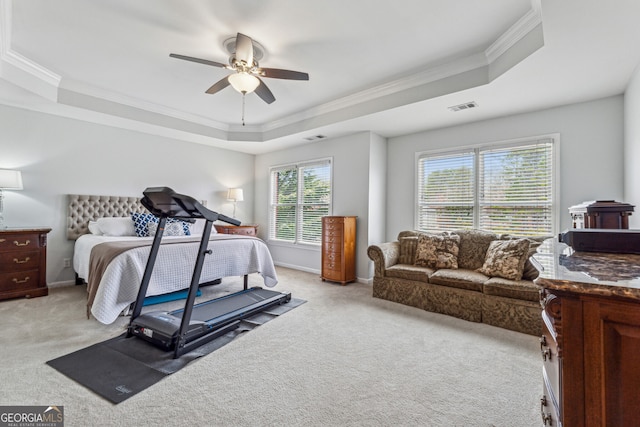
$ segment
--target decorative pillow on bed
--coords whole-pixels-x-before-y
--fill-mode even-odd
[[[102,235],[109,236],[135,236],[136,233],[132,219],[129,217],[103,217],[96,220],[96,225]]]
[[[441,268],[452,269],[458,269],[457,259],[459,250],[460,237],[457,235],[435,235],[421,234],[418,239],[415,258],[415,265],[441,269]]]
[[[519,239],[515,240],[496,240],[491,243],[487,251],[484,265],[477,271],[491,277],[500,277],[512,280],[521,280],[525,263],[528,257],[530,241],[526,239]]]
[[[196,219],[194,223],[190,224],[190,234],[193,235],[202,235],[204,228],[206,220],[204,219]],[[217,230],[212,226],[211,230],[211,234],[216,234]]]
[[[155,229],[152,235],[149,230],[149,223],[158,223],[159,219],[151,213],[132,213],[131,218],[133,221],[136,236],[140,237],[155,236]],[[175,223],[180,224],[183,230],[184,235],[190,235],[190,230],[189,223],[179,220],[172,218],[168,218],[167,225]],[[165,227],[165,234],[167,231],[167,227]]]
[[[91,234],[96,235],[102,235],[102,233],[96,221],[89,221],[88,225],[88,229]]]
[[[163,235],[164,236],[184,236],[185,232],[183,226],[178,220],[174,222],[167,222]],[[147,225],[148,229],[148,236],[155,236],[159,222],[150,221]]]

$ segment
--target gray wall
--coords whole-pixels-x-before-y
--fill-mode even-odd
[[[560,133],[560,161],[558,199],[560,230],[571,227],[568,207],[583,201],[603,199],[623,200],[623,96],[616,96],[593,101],[534,112],[478,122],[456,127],[446,128],[389,139],[388,144],[387,218],[386,231],[386,240],[395,240],[399,231],[414,228],[415,178],[415,157],[417,152],[439,149],[446,149],[555,133]]]
[[[375,150],[374,159],[375,165],[384,167],[381,153],[384,148],[384,139],[369,132],[363,132],[351,136],[325,140],[289,149],[256,156],[255,169],[255,183],[256,193],[255,204],[256,220],[262,228],[259,236],[266,240],[275,263],[281,265],[316,273],[320,272],[321,256],[320,247],[305,245],[288,245],[268,241],[267,228],[269,217],[269,168],[273,166],[328,157],[333,157],[333,215],[357,215],[357,251],[356,270],[357,277],[366,279],[370,277],[370,266],[366,252],[369,242],[369,231],[372,227],[378,235],[382,226],[382,213],[372,217],[381,224],[372,225],[370,211],[370,182],[371,152]],[[373,183],[379,193],[383,183],[378,180]],[[377,210],[382,204],[379,199],[374,206]]]
[[[640,206],[639,174],[631,163],[640,153],[640,125],[632,120],[640,111],[640,73],[636,72],[625,97],[617,96],[588,102],[393,138],[388,140],[369,132],[320,141],[290,149],[255,156],[10,107],[0,106],[0,168],[14,168],[23,171],[24,191],[5,192],[5,217],[10,226],[50,226],[47,274],[49,283],[73,278],[71,269],[62,267],[64,258],[72,257],[73,244],[65,238],[66,193],[139,196],[146,186],[165,185],[208,202],[211,209],[230,215],[233,207],[226,199],[226,188],[239,186],[245,190],[245,202],[238,202],[237,215],[244,223],[259,223],[259,236],[267,240],[269,205],[269,166],[326,157],[334,160],[333,215],[358,215],[357,274],[360,279],[372,278],[372,266],[365,253],[368,244],[395,239],[399,231],[414,228],[415,153],[432,149],[450,148],[555,133],[560,133],[559,217],[561,229],[570,227],[567,207],[586,200],[605,199],[622,200]],[[291,247],[268,242],[276,264],[313,272],[320,272],[320,250],[316,247]],[[637,229],[640,215],[631,216]]]
[[[225,199],[228,187],[240,187],[244,189],[245,200],[252,201],[254,196],[253,174],[254,156],[176,140],[129,131],[0,105],[0,169],[16,169],[22,171],[24,191],[5,191],[5,220],[10,227],[46,226],[52,228],[48,238],[47,279],[49,283],[74,279],[72,268],[63,268],[63,259],[73,257],[73,242],[66,239],[66,195],[73,193],[140,197],[145,188],[151,186],[168,186],[179,192],[208,202],[209,208],[228,215],[232,215],[233,205]],[[254,222],[253,202],[238,202],[236,216],[244,222]]]
[[[625,137],[624,156],[624,190],[625,202],[636,206],[635,211],[630,218],[629,228],[634,229],[640,229],[640,168],[638,165],[640,158],[640,64],[636,69],[632,77],[625,93],[624,102],[624,133]]]

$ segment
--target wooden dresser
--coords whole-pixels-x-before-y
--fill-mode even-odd
[[[0,300],[21,297],[36,297],[48,295],[46,279],[46,257],[47,233],[52,229],[48,228],[8,228],[0,230]]]
[[[218,233],[224,234],[245,235],[253,236],[257,236],[258,225],[241,225],[239,226],[229,225],[213,224]]]
[[[578,252],[565,245],[554,242],[551,257],[547,259],[547,266],[535,282],[541,289],[542,316],[544,323],[543,335],[539,341],[543,368],[543,395],[540,403],[542,426],[640,426],[640,255]]]
[[[322,218],[322,246],[321,277],[323,281],[328,280],[345,284],[356,280],[355,265],[356,249],[356,216],[326,216]]]

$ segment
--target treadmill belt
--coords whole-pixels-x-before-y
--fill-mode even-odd
[[[191,321],[200,321],[208,323],[216,319],[230,314],[243,309],[252,305],[272,298],[281,296],[282,293],[263,289],[250,289],[241,293],[232,294],[228,296],[219,298],[196,305],[193,309],[191,316]],[[184,308],[167,313],[170,315],[181,318]]]

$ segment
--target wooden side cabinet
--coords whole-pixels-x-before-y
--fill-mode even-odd
[[[355,264],[356,250],[356,216],[326,216],[322,218],[322,262],[321,277],[323,281],[328,280],[345,284],[356,280]]]
[[[258,225],[242,225],[238,226],[230,225],[224,225],[214,224],[215,227],[218,233],[225,234],[244,235],[253,236],[257,236]]]
[[[48,228],[9,228],[0,230],[0,300],[21,297],[30,298],[48,295],[48,289],[46,281],[46,259],[47,233],[52,230]]]
[[[596,295],[581,295],[553,290],[545,290],[543,318],[545,326],[540,344],[543,366],[543,395],[541,403],[542,424],[546,426],[579,426],[590,427],[613,426],[640,426],[640,394],[637,389],[640,382],[640,303],[636,301],[626,301],[622,298]]]

